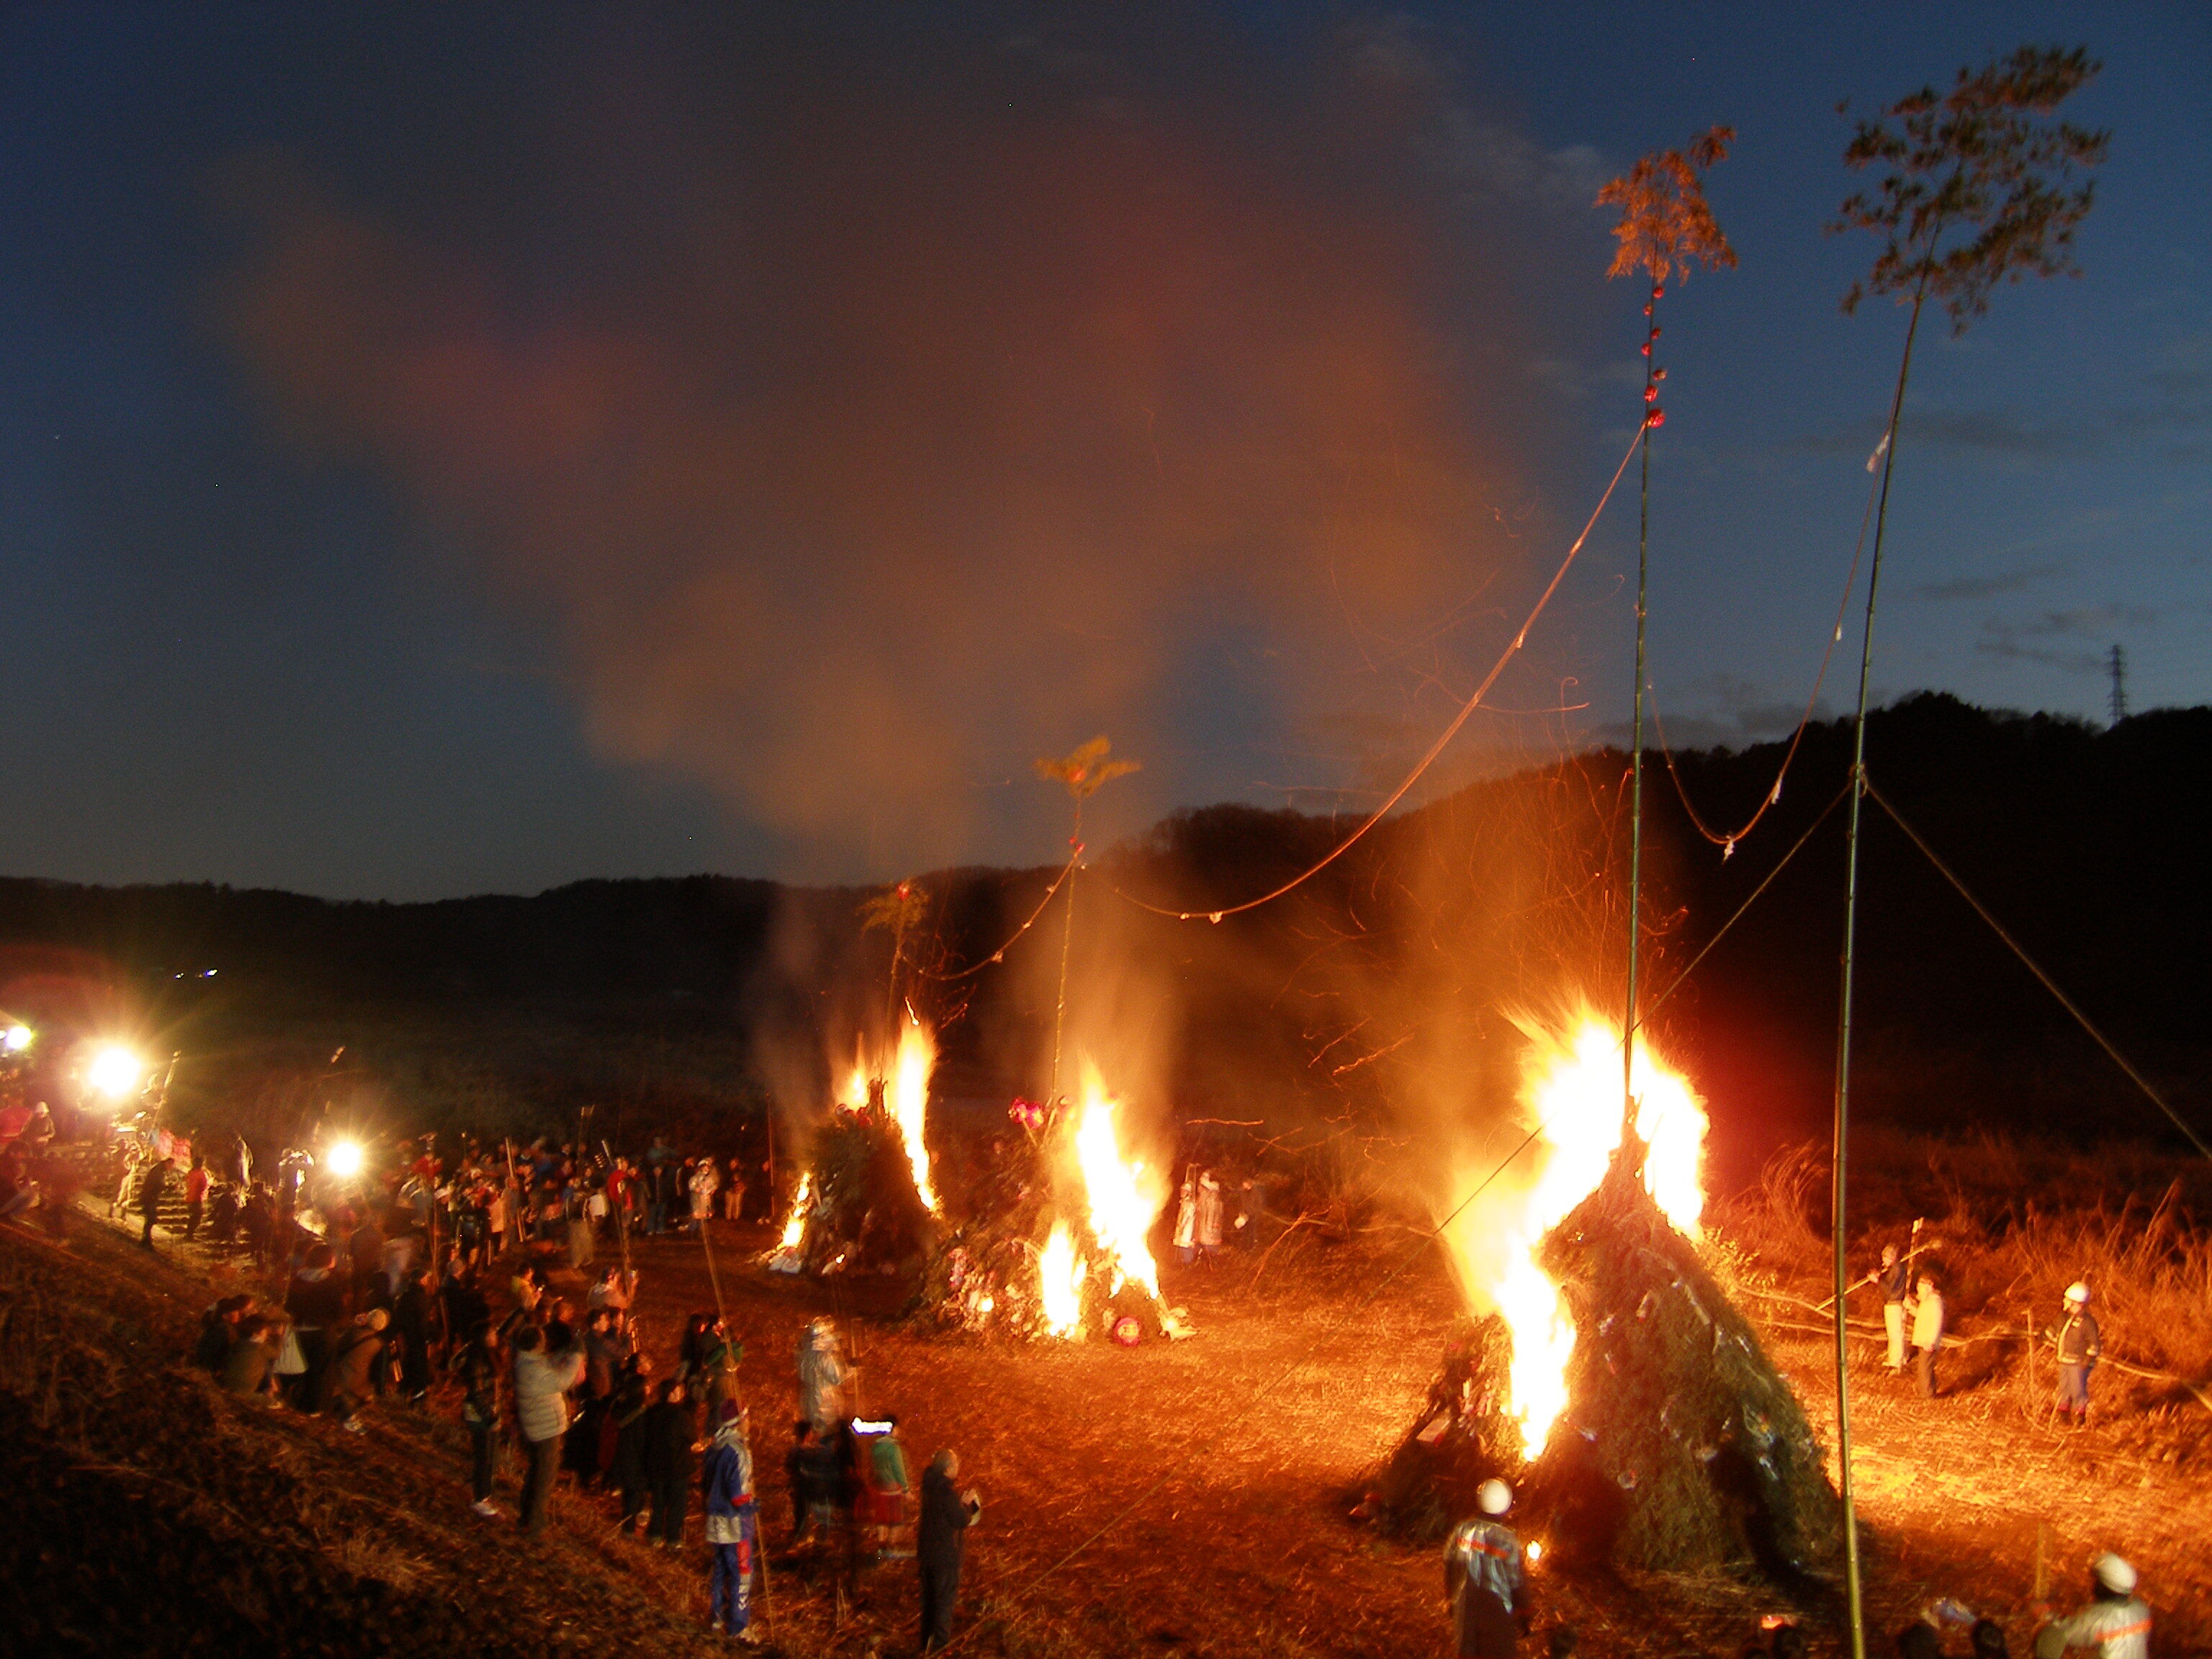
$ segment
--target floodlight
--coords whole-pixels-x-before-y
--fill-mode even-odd
[[[349,1140],[334,1142],[326,1149],[323,1165],[331,1173],[343,1178],[354,1176],[360,1173],[363,1161],[363,1150],[358,1143]]]
[[[146,1066],[134,1053],[118,1044],[106,1044],[97,1050],[87,1067],[85,1075],[91,1090],[118,1103],[137,1089],[146,1075]]]
[[[0,1037],[0,1044],[8,1053],[21,1053],[30,1048],[35,1034],[27,1026],[19,1023],[9,1025]]]

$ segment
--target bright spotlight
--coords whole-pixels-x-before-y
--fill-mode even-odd
[[[351,1141],[338,1141],[329,1146],[325,1157],[325,1168],[331,1173],[342,1178],[349,1178],[360,1174],[363,1161],[362,1149],[358,1143]]]
[[[146,1073],[146,1068],[137,1056],[119,1045],[109,1044],[97,1050],[87,1068],[86,1078],[92,1090],[112,1101],[119,1102],[137,1089]]]
[[[34,1034],[27,1025],[15,1023],[7,1028],[3,1036],[0,1036],[0,1044],[9,1053],[21,1053],[27,1049],[33,1041]]]

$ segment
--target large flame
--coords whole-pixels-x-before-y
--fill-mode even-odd
[[[932,1182],[929,1155],[925,1138],[928,1089],[936,1053],[931,1032],[909,1012],[902,1023],[896,1054],[885,1078],[882,1066],[871,1064],[865,1039],[856,1045],[856,1059],[842,1100],[854,1112],[866,1109],[872,1081],[884,1079],[884,1110],[898,1130],[918,1194],[932,1213],[942,1213]]]
[[[811,1175],[809,1171],[803,1173],[779,1242],[779,1249],[796,1250],[803,1240],[805,1225],[812,1207]]]
[[[1165,1182],[1141,1162],[1124,1158],[1115,1123],[1120,1103],[1108,1092],[1098,1068],[1086,1058],[1082,1066],[1082,1106],[1074,1140],[1089,1210],[1089,1223],[1094,1237],[1121,1276],[1141,1285],[1157,1300],[1159,1294],[1158,1270],[1146,1238],[1166,1198]]]
[[[1068,1337],[1079,1332],[1082,1314],[1081,1291],[1084,1274],[1070,1230],[1064,1221],[1055,1221],[1039,1261],[1041,1299],[1047,1328],[1054,1336]]]
[[[1570,1310],[1535,1257],[1544,1237],[1597,1186],[1621,1139],[1623,1091],[1620,1027],[1587,1012],[1564,1030],[1524,1026],[1530,1042],[1523,1060],[1523,1100],[1539,1126],[1536,1178],[1516,1192],[1499,1188],[1460,1212],[1444,1233],[1462,1287],[1479,1309],[1495,1309],[1511,1331],[1510,1402],[1530,1460],[1539,1455],[1567,1401],[1566,1371],[1577,1340]],[[1638,1134],[1649,1144],[1642,1178],[1670,1223],[1693,1239],[1701,1232],[1703,1146],[1708,1122],[1701,1103],[1685,1079],[1654,1056],[1639,1032],[1629,1082]],[[1492,1171],[1471,1167],[1461,1171],[1457,1188],[1464,1193]]]

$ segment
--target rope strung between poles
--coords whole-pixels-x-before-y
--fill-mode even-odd
[[[981,972],[984,968],[1001,963],[1005,952],[1035,925],[1075,868],[1081,854],[1079,848],[1047,890],[1036,907],[1005,942],[993,952],[965,969],[950,973],[939,973],[917,968],[914,971],[916,977],[943,982],[952,982]]]
[[[1857,540],[1830,637],[1806,704],[1771,787],[1748,820],[1733,833],[1723,834],[1710,828],[1692,802],[1665,734],[1654,690],[1647,684],[1656,735],[1669,774],[1687,817],[1704,839],[1723,848],[1723,860],[1731,856],[1736,846],[1752,832],[1769,809],[1779,802],[1784,781],[1811,720],[1833,653],[1841,638],[1878,491],[1879,478],[1870,477],[1867,501]],[[1887,448],[1889,439],[1887,433],[1875,453],[1877,459]],[[1868,470],[1872,475],[1875,469],[1871,459]]]
[[[1403,781],[1370,817],[1316,864],[1271,890],[1250,900],[1219,908],[1183,910],[1154,905],[1112,885],[1110,890],[1130,904],[1152,914],[1182,921],[1202,919],[1217,924],[1225,917],[1256,908],[1287,894],[1328,866],[1369,832],[1399,804],[1462,728],[1515,655],[1524,647],[1527,635],[1552,599],[1599,520],[1644,439],[1645,427],[1641,425],[1590,516],[1520,629],[1457,714]]]
[[[1902,816],[1869,781],[1866,791],[1968,904],[2140,1090],[2204,1157],[2212,1159],[2212,1149],[2033,959]]]
[[[1650,1014],[1667,1001],[1765,890],[1850,793],[1851,786],[1847,782],[1736,909],[1660,994],[1648,1006],[1643,1024],[1648,1024]]]

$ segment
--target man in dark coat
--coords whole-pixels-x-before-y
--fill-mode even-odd
[[[149,1249],[153,1245],[153,1234],[169,1176],[170,1164],[167,1158],[155,1158],[149,1161],[140,1179],[137,1197],[137,1206],[143,1218],[142,1245]]]
[[[635,1352],[624,1360],[617,1374],[607,1410],[615,1434],[610,1476],[620,1492],[620,1528],[625,1536],[634,1535],[647,1504],[649,1486],[644,1462],[645,1421],[652,1407],[647,1361]]]
[[[924,1652],[949,1644],[963,1552],[964,1532],[981,1514],[981,1498],[972,1488],[962,1492],[954,1487],[960,1464],[957,1454],[949,1449],[938,1451],[924,1477],[917,1542],[917,1554],[921,1593],[921,1649]]]
[[[652,1500],[652,1511],[647,1528],[647,1539],[664,1549],[680,1549],[690,1486],[693,1475],[695,1426],[682,1381],[672,1378],[659,1384],[657,1402],[647,1411],[642,1425],[643,1462]]]

